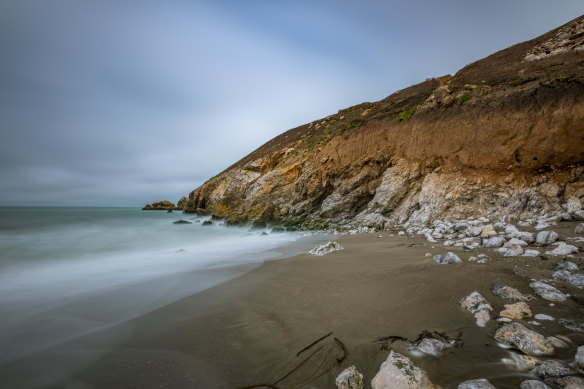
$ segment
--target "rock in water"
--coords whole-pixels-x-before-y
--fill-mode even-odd
[[[334,241],[332,241],[325,244],[320,245],[309,251],[310,254],[319,256],[323,256],[332,252],[345,249],[340,245],[340,244]]]
[[[451,252],[449,252],[443,257],[439,255],[435,255],[433,258],[434,261],[440,264],[448,264],[459,263],[463,261],[455,254]]]
[[[382,364],[380,369],[371,382],[372,389],[430,389],[435,387],[428,378],[425,372],[414,365],[409,358],[393,351],[391,351],[386,361]]]
[[[521,319],[527,317],[531,317],[532,313],[529,306],[524,302],[519,302],[514,304],[505,304],[505,310],[500,312],[500,316],[505,317],[512,319]]]
[[[351,366],[340,373],[335,382],[338,389],[363,389],[363,375],[358,372],[355,366]]]
[[[437,339],[431,338],[424,338],[416,347],[422,352],[429,355],[437,356],[441,355],[443,351],[451,345],[451,344],[443,342]]]
[[[565,242],[558,242],[554,244],[558,246],[554,249],[550,251],[546,252],[546,254],[556,256],[567,255],[571,254],[576,253],[578,252],[578,248],[575,246],[566,244]]]
[[[582,274],[578,273],[580,274],[575,274],[570,276],[568,280],[568,283],[573,286],[580,288],[583,288],[584,286],[584,274]]]
[[[463,382],[458,385],[457,389],[496,389],[491,382],[486,379],[483,378],[479,379],[471,380]]]
[[[584,346],[580,346],[577,348],[577,352],[575,356],[574,364],[580,371],[584,371]]]
[[[573,320],[565,319],[561,319],[560,318],[559,323],[566,328],[576,331],[580,332],[584,332],[584,323]]]
[[[526,354],[534,356],[547,355],[551,355],[554,353],[554,349],[550,342],[541,335],[528,329],[520,323],[513,323],[504,326],[498,329],[495,334],[495,338],[500,342],[516,348]]]
[[[541,245],[548,245],[553,243],[557,241],[559,236],[556,232],[552,231],[542,231],[537,234],[536,240],[536,244],[537,243]]]
[[[566,282],[570,279],[571,275],[569,271],[565,270],[557,270],[551,275],[550,279],[554,281],[562,281]]]
[[[559,270],[565,270],[571,272],[580,270],[579,269],[579,267],[575,263],[564,260],[562,260],[556,264],[556,268]]]
[[[555,319],[551,316],[544,314],[537,314],[533,317],[537,320],[541,320],[554,321]]]
[[[563,293],[554,287],[540,281],[536,281],[529,284],[530,287],[539,295],[543,298],[547,300],[559,302],[564,302],[568,298]]]
[[[541,381],[533,380],[526,380],[528,381],[523,381],[520,385],[520,389],[553,389]]]
[[[179,219],[181,220],[174,221],[173,224],[193,224],[190,222],[185,220]]]
[[[571,374],[572,370],[568,366],[561,362],[553,360],[547,360],[537,364],[535,368],[531,372],[541,378],[545,378],[554,377],[554,378],[563,377]]]
[[[499,283],[495,283],[492,290],[493,294],[503,299],[511,300],[516,301],[530,301],[534,298],[529,295],[525,295],[521,293],[516,289]]]
[[[460,305],[467,310],[473,314],[476,320],[476,324],[483,328],[490,319],[490,313],[493,309],[486,299],[483,298],[478,292],[474,291],[468,296],[464,298],[460,301]]]
[[[506,249],[504,253],[504,257],[517,256],[519,256],[523,254],[524,252],[523,248],[519,245],[515,245]]]
[[[584,234],[584,223],[581,223],[575,227],[574,233],[577,234]]]

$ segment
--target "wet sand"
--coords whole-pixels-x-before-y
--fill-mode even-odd
[[[171,304],[146,315],[101,332],[89,335],[54,350],[55,355],[102,350],[92,364],[60,382],[56,387],[83,388],[236,388],[268,383],[281,388],[334,388],[334,378],[346,367],[354,364],[362,374],[367,388],[391,349],[409,355],[416,365],[426,370],[431,380],[444,388],[450,388],[467,379],[487,377],[499,388],[517,388],[526,374],[502,364],[500,359],[509,357],[511,350],[500,348],[492,336],[499,325],[494,319],[484,328],[477,327],[471,314],[460,307],[457,301],[476,290],[493,305],[495,317],[506,302],[491,294],[492,285],[497,282],[515,287],[524,293],[533,293],[527,285],[534,274],[551,275],[557,260],[497,257],[493,251],[482,251],[494,259],[488,264],[468,263],[467,258],[481,250],[468,253],[459,248],[445,248],[441,243],[431,244],[418,237],[391,237],[383,231],[381,239],[375,234],[334,237],[345,249],[322,257],[303,255],[281,260],[270,261],[232,280]],[[408,350],[409,342],[398,340],[384,347],[377,339],[394,335],[414,340],[423,330],[443,332],[462,339],[458,346],[449,349],[439,358],[411,354]],[[567,302],[550,307],[548,302],[540,298],[530,304],[533,314],[545,313],[557,318],[584,320],[582,305],[584,294],[580,289],[558,286],[573,295]],[[555,322],[543,322],[541,326],[531,326],[525,319],[524,324],[546,336],[561,334],[568,336],[574,343],[569,350],[560,350],[553,358],[572,360],[577,346],[584,343],[584,334],[567,330]],[[424,254],[442,254],[453,250],[465,263],[440,266]],[[329,332],[333,334],[296,356],[299,351]]]

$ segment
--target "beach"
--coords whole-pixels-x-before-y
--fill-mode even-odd
[[[450,388],[467,379],[486,377],[498,388],[516,388],[529,372],[501,361],[519,353],[500,346],[492,335],[501,324],[492,319],[484,328],[477,327],[473,316],[459,305],[460,300],[476,290],[494,307],[491,317],[495,317],[509,302],[496,297],[491,291],[494,283],[509,285],[524,293],[534,293],[528,286],[531,278],[551,274],[557,261],[523,257],[503,258],[488,250],[484,251],[492,260],[485,264],[466,261],[473,253],[428,242],[421,237],[395,236],[387,231],[371,234],[331,236],[345,248],[322,257],[305,254],[285,259],[268,261],[238,277],[165,306],[150,313],[62,345],[44,353],[48,368],[62,357],[102,350],[92,362],[55,382],[55,387],[86,388],[235,388],[277,383],[276,387],[335,388],[334,381],[342,369],[354,365],[363,375],[366,388],[391,350],[408,355],[416,365],[425,370],[434,384]],[[539,297],[529,303],[533,314],[544,313],[556,318],[584,319],[581,303],[584,295],[580,289],[568,288],[571,296],[566,302],[553,304]],[[571,342],[568,349],[558,349],[553,359],[572,361],[576,347],[584,342],[584,334],[564,328],[557,321],[547,321],[538,326],[527,324],[528,318],[520,322],[546,336],[565,335]],[[423,355],[409,345],[423,331],[444,333],[458,340],[439,357]],[[464,262],[450,265],[439,265],[425,254],[443,254],[448,250],[457,253]],[[573,228],[573,223],[563,223],[556,230]],[[380,340],[388,337],[400,337],[408,340]]]

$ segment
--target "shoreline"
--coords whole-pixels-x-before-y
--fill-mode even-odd
[[[492,335],[501,324],[492,319],[485,328],[477,328],[473,316],[459,306],[458,301],[475,290],[482,294],[493,306],[492,318],[509,303],[494,296],[490,290],[496,282],[517,288],[523,293],[533,293],[528,286],[531,276],[541,272],[541,267],[551,271],[555,262],[523,257],[503,258],[488,250],[482,250],[494,259],[485,265],[466,261],[470,255],[461,249],[432,244],[420,237],[390,236],[385,231],[378,234],[345,235],[336,239],[346,249],[321,257],[303,254],[291,258],[272,260],[232,280],[183,299],[120,326],[113,331],[132,333],[125,341],[74,377],[75,381],[99,387],[156,387],[192,387],[233,388],[275,381],[297,366],[301,359],[295,355],[304,347],[326,334],[334,333],[320,343],[321,349],[306,363],[287,378],[287,387],[309,379],[318,366],[330,366],[329,370],[312,383],[313,387],[334,387],[334,380],[342,369],[354,364],[363,375],[366,388],[391,349],[409,356],[415,364],[426,371],[433,383],[448,388],[468,379],[487,377],[499,388],[517,387],[527,372],[504,364],[500,361],[517,353],[499,346]],[[398,341],[385,348],[376,339],[397,335],[412,340],[425,330],[443,332],[461,340],[460,345],[449,349],[440,358],[418,355],[408,342]],[[534,314],[541,313],[583,321],[584,315],[579,305],[584,299],[583,291],[571,289],[573,296],[565,303],[550,307],[548,302],[539,298],[530,304]],[[584,342],[584,335],[568,330],[554,321],[535,327],[526,320],[519,321],[547,336],[566,335],[574,342],[568,350],[559,350],[553,358],[567,360],[574,355],[575,347]],[[444,253],[449,250],[460,255],[464,263],[440,266],[425,254]],[[341,341],[349,353],[338,368],[333,359],[344,354],[333,341],[333,336]],[[104,333],[85,340],[88,348],[99,338],[109,336]]]

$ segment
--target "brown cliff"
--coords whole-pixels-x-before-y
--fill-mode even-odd
[[[280,220],[307,227],[322,227],[331,223],[372,225],[386,227],[397,224],[424,225],[436,219],[450,219],[477,216],[522,219],[545,217],[564,212],[567,198],[584,196],[584,16],[530,41],[515,45],[465,67],[455,75],[432,79],[397,92],[379,102],[362,104],[342,110],[335,114],[288,131],[270,141],[192,192],[181,205],[186,212],[209,212],[232,222]]]

